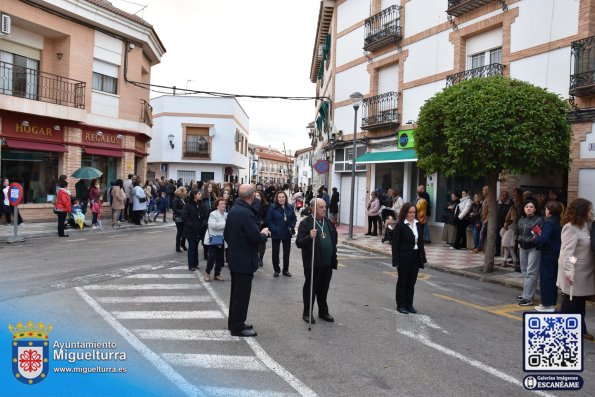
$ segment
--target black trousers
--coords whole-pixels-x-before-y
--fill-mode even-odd
[[[58,212],[58,235],[61,236],[65,236],[65,223],[67,215],[67,212]]]
[[[291,237],[283,240],[277,239],[272,239],[272,257],[273,267],[275,272],[280,272],[279,260],[280,248],[281,241],[283,244],[283,273],[288,272],[291,246]]]
[[[132,214],[131,216],[132,207],[130,199],[126,199],[125,202],[125,204],[122,215],[122,220],[130,220],[132,216]]]
[[[470,223],[466,220],[458,220],[456,224],[456,237],[453,246],[454,248],[459,249],[463,248],[466,249],[467,245],[466,230],[469,224]]]
[[[184,226],[183,222],[175,222],[177,231],[176,236],[176,249],[178,249],[181,247],[185,247],[186,243],[186,239],[184,238],[183,233]]]
[[[233,333],[238,333],[243,330],[247,316],[250,298],[253,275],[252,273],[245,273],[231,272],[231,286],[229,312],[228,323],[228,329]]]
[[[327,267],[321,268],[315,267],[313,275],[313,299],[318,305],[318,316],[328,315],[329,311],[327,303],[327,297],[333,270],[331,267]],[[310,290],[311,268],[304,268],[305,282],[303,288],[303,302],[304,304],[303,315],[306,316],[310,314]],[[314,303],[312,302],[312,307]]]
[[[379,224],[381,230],[381,224],[380,226],[381,221],[379,216],[368,216],[368,233],[374,234],[378,234]]]
[[[214,265],[215,271],[214,275],[216,276],[220,275],[222,268],[224,264],[224,250],[223,246],[209,245],[208,258],[206,272],[208,274],[210,274]]]
[[[572,302],[570,299],[570,296],[563,293],[560,311],[561,313],[565,313],[582,314],[582,332],[587,334],[586,322],[585,324],[586,301],[587,296],[573,296]]]
[[[404,308],[410,308],[413,306],[414,290],[419,270],[419,266],[416,264],[402,264],[397,267],[398,277],[396,288],[396,299],[397,309]]]

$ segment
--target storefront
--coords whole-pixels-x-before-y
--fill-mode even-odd
[[[7,178],[12,182],[20,183],[23,187],[24,193],[23,204],[42,203],[52,202],[55,194],[55,187],[59,173],[59,166],[67,149],[64,143],[64,127],[51,119],[36,118],[28,116],[26,118],[0,114],[2,119],[1,140],[2,144],[0,156],[0,174],[3,178]]]
[[[116,132],[101,130],[91,130],[83,129],[82,134],[82,139],[83,149],[81,157],[81,167],[92,167],[100,170],[103,174],[100,179],[100,188],[104,190],[110,186],[110,183],[115,181],[118,177],[118,170],[123,157],[123,135]]]

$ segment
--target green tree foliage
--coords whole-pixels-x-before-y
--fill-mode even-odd
[[[428,100],[421,109],[415,134],[415,144],[418,157],[418,166],[428,172],[439,172],[446,175],[465,175],[475,178],[484,177],[491,192],[495,192],[498,177],[502,171],[519,174],[538,174],[563,170],[569,166],[569,147],[573,133],[567,119],[568,103],[557,95],[522,81],[501,77],[488,77],[471,79],[445,89]],[[485,265],[484,272],[492,271],[495,244],[496,212],[490,211]],[[496,196],[490,193],[488,205],[492,208],[496,208]]]

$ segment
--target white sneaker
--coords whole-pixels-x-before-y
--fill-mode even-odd
[[[541,312],[548,312],[552,313],[555,312],[556,308],[555,306],[545,306],[541,304],[537,306],[535,306],[535,310]]]
[[[92,230],[96,230],[97,228],[97,226],[93,225],[92,228]]]

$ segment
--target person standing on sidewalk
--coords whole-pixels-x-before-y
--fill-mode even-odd
[[[176,252],[182,252],[182,249],[187,252],[186,241],[183,234],[184,224],[182,218],[182,212],[184,208],[187,194],[186,188],[182,186],[176,189],[175,193],[175,197],[172,205],[173,213],[173,218],[177,229],[175,247]]]
[[[577,313],[582,315],[583,338],[589,340],[593,340],[593,336],[588,333],[585,321],[586,301],[589,296],[595,295],[595,261],[592,249],[591,229],[593,220],[593,206],[589,200],[578,198],[570,203],[564,214],[564,226],[562,230],[560,254],[558,264],[557,285],[562,292],[561,313]]]
[[[366,212],[368,219],[368,232],[364,235],[378,236],[378,229],[381,228],[379,215],[380,209],[380,201],[377,196],[377,192],[372,192],[370,200],[368,203]]]
[[[133,181],[133,175],[128,173],[128,178],[123,181],[123,188],[125,196],[126,202],[125,200],[125,205],[122,217],[122,221],[131,221],[132,217],[132,202],[131,193]]]
[[[560,203],[555,201],[548,201],[545,206],[545,221],[541,233],[537,235],[535,242],[541,251],[540,268],[540,287],[541,301],[540,305],[536,306],[535,310],[542,312],[555,312],[557,296],[556,280],[558,271],[558,259],[560,254],[561,244],[561,234],[562,228],[560,224],[560,216],[562,211],[562,207]]]
[[[55,209],[58,217],[58,233],[59,237],[68,237],[68,235],[64,233],[67,214],[70,213],[72,209],[71,204],[71,195],[70,191],[66,189],[69,183],[65,180],[59,182],[59,188],[57,194],[57,198],[56,205]]]
[[[418,222],[422,225],[423,229],[422,240],[424,240],[424,243],[429,243],[430,241],[429,237],[426,234],[428,218],[427,209],[428,211],[428,202],[423,196],[418,189],[417,195],[417,199],[415,205],[417,214],[417,218]],[[429,231],[428,234],[429,236]]]
[[[457,207],[455,211],[456,219],[455,218],[456,226],[456,237],[455,241],[453,245],[454,249],[467,249],[467,228],[469,224],[469,215],[471,210],[472,204],[469,194],[468,190],[463,189],[461,193],[461,200]]]
[[[339,209],[340,195],[336,187],[332,187],[332,194],[330,199],[329,208],[330,220],[335,226],[336,227],[340,226],[339,221],[338,212],[339,214]]]
[[[232,336],[251,337],[258,336],[251,325],[246,323],[247,315],[250,299],[253,275],[258,269],[258,247],[261,242],[265,241],[270,234],[268,228],[260,229],[256,211],[252,206],[254,198],[254,186],[247,184],[242,184],[239,189],[239,197],[228,215],[224,231],[224,239],[228,245],[228,260],[231,279],[231,285],[228,324],[228,329]]]
[[[226,202],[222,197],[216,200],[215,205],[216,209],[210,213],[208,220],[208,231],[204,238],[204,244],[209,246],[207,267],[204,278],[207,283],[211,280],[210,274],[214,266],[215,267],[214,280],[219,281],[224,281],[224,278],[220,275],[224,262],[224,253],[225,245],[224,241],[221,241],[222,244],[217,244],[213,241],[213,237],[218,236],[223,236],[228,213],[224,211]]]
[[[120,228],[120,216],[122,211],[125,207],[125,199],[126,201],[123,185],[123,179],[117,179],[114,186],[112,188],[110,193],[112,198],[112,228],[116,227]]]
[[[283,245],[283,275],[288,277],[292,276],[289,270],[289,263],[291,247],[291,238],[295,231],[295,227],[297,219],[292,205],[287,202],[287,196],[284,191],[278,190],[275,195],[274,202],[270,207],[267,216],[266,222],[271,232],[272,244],[272,261],[274,269],[274,277],[279,277],[280,271],[279,260],[280,248],[281,242]]]
[[[188,257],[188,267],[189,271],[195,271],[199,267],[198,247],[201,229],[205,221],[202,200],[202,191],[195,189],[191,189],[190,193],[182,211],[181,216],[183,224],[184,236],[187,240],[188,248],[187,259]]]
[[[524,207],[525,217],[519,219],[516,234],[519,247],[519,255],[521,272],[524,279],[524,285],[522,294],[516,298],[520,306],[529,306],[533,305],[533,300],[538,281],[541,253],[537,248],[535,241],[537,234],[541,233],[544,221],[541,216],[536,215],[536,205],[533,200],[529,200]]]
[[[303,317],[304,322],[310,322],[310,315],[315,300],[318,305],[318,318],[328,322],[334,322],[334,318],[329,313],[327,297],[333,270],[338,268],[337,249],[338,235],[335,227],[325,215],[326,211],[326,204],[324,200],[319,198],[314,198],[309,204],[312,211],[316,210],[312,215],[307,217],[300,223],[296,239],[296,246],[302,250],[302,258],[304,269],[305,282],[303,288]],[[311,303],[310,294],[311,282],[313,294]],[[314,259],[312,253],[314,247]],[[315,323],[313,317],[311,323]]]
[[[398,276],[396,287],[396,303],[398,312],[404,314],[416,314],[417,310],[413,306],[414,290],[419,270],[427,263],[424,246],[423,225],[416,218],[416,206],[408,202],[403,205],[399,214],[397,223],[393,232],[392,247],[392,265],[397,268]]]
[[[430,244],[431,242],[431,237],[429,227],[427,223],[428,218],[431,216],[431,202],[430,197],[426,190],[426,186],[424,184],[420,184],[417,189],[418,195],[423,198],[426,202],[426,210],[425,212],[426,220],[427,221],[423,222],[424,228],[424,234],[423,238],[425,243]],[[419,208],[417,208],[418,214],[419,218]]]

